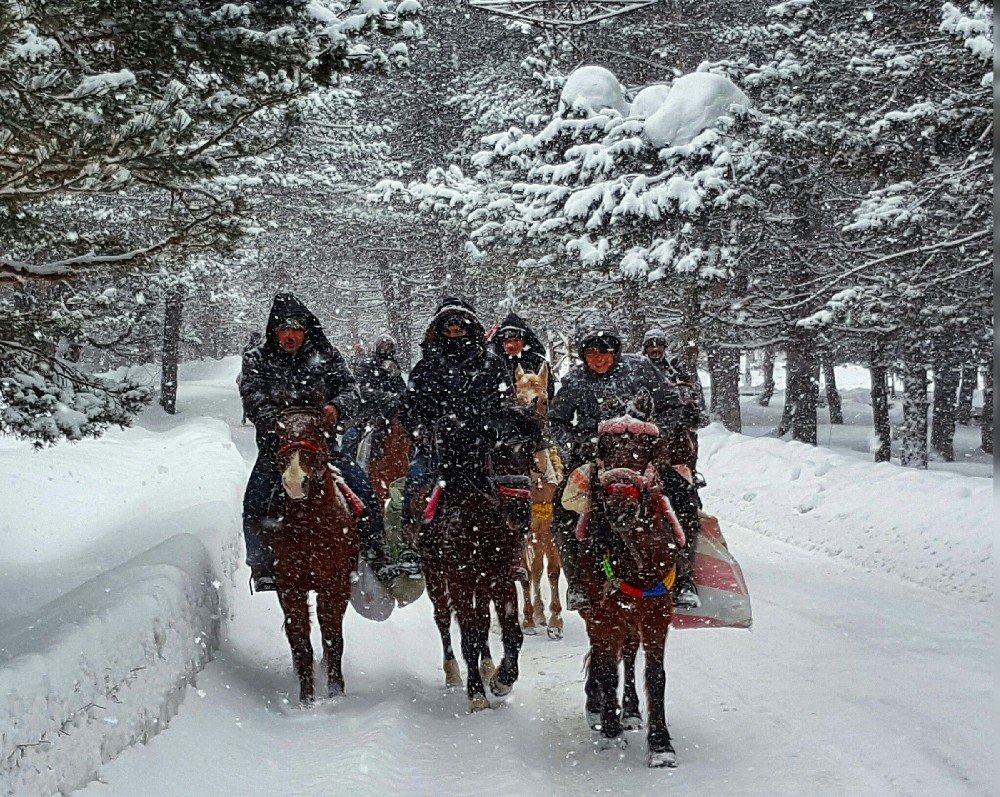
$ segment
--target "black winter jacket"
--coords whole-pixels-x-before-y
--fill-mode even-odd
[[[549,430],[568,468],[573,469],[591,460],[595,454],[597,429],[600,422],[622,414],[624,402],[634,397],[644,387],[654,399],[654,422],[670,429],[679,422],[681,403],[676,390],[663,379],[647,358],[635,355],[623,355],[605,375],[597,374],[582,364],[575,366],[563,379],[549,411]]]
[[[499,325],[498,332],[490,342],[493,349],[501,360],[511,384],[515,383],[515,374],[518,364],[523,370],[538,374],[548,362],[544,355],[545,349],[538,337],[522,318],[516,314],[510,312]],[[502,338],[500,334],[504,329],[510,327],[523,330],[524,349],[518,356],[510,356],[504,350]],[[554,395],[555,385],[554,375],[550,372],[548,384],[548,396],[551,402]]]
[[[539,432],[534,420],[516,407],[513,395],[513,387],[499,357],[485,343],[485,332],[470,308],[468,316],[472,333],[457,350],[449,350],[442,339],[437,316],[432,320],[422,344],[424,355],[413,368],[402,402],[400,418],[405,428],[412,434],[428,435],[438,420],[453,415],[463,430],[461,443],[469,450],[487,450],[499,442],[517,439],[537,439]]]
[[[320,409],[327,403],[337,407],[340,423],[346,422],[357,409],[358,399],[356,383],[342,356],[328,341],[317,318],[293,294],[277,294],[272,306],[263,343],[244,354],[240,392],[246,417],[255,425],[259,455],[272,456],[276,443],[275,426],[278,414],[283,410],[292,407],[309,407]],[[277,344],[276,330],[279,323],[290,317],[301,321],[306,329],[306,338],[299,350],[292,354],[283,351]]]
[[[397,413],[399,401],[406,388],[398,363],[393,359],[377,361],[374,357],[361,360],[353,369],[360,393],[360,405],[357,415],[356,421],[380,419],[390,420]]]
[[[699,428],[706,410],[706,405],[703,389],[696,373],[692,374],[686,367],[680,357],[669,358],[665,357],[659,361],[650,360],[651,364],[657,369],[666,382],[676,390],[681,403],[679,422],[686,428],[693,430]]]

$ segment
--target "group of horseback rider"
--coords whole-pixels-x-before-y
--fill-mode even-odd
[[[652,398],[653,419],[674,441],[671,462],[688,469],[690,511],[678,514],[698,516],[697,433],[704,408],[700,385],[678,359],[668,359],[666,335],[654,327],[643,338],[641,354],[624,354],[622,338],[607,320],[596,318],[582,322],[574,344],[580,361],[563,376],[558,391],[550,378],[548,422],[543,432],[534,414],[516,406],[514,391],[516,369],[537,373],[548,366],[543,345],[525,321],[514,313],[506,316],[490,339],[470,303],[449,297],[436,309],[421,344],[422,355],[405,382],[396,358],[395,343],[388,335],[377,339],[371,357],[356,359],[352,369],[325,336],[318,318],[289,292],[275,296],[262,342],[244,352],[240,388],[245,415],[256,427],[258,454],[244,496],[243,525],[254,590],[276,590],[273,555],[266,541],[268,524],[281,523],[281,476],[273,457],[276,428],[281,412],[296,406],[320,410],[330,430],[330,460],[366,508],[358,523],[362,554],[379,578],[387,582],[403,573],[419,573],[419,558],[407,549],[394,562],[389,559],[384,539],[383,511],[366,473],[353,459],[365,427],[373,427],[372,455],[376,457],[386,429],[396,417],[411,436],[412,448],[404,495],[404,522],[413,523],[408,513],[412,498],[436,479],[448,480],[448,474],[432,470],[430,443],[436,424],[446,417],[459,431],[458,444],[497,446],[514,439],[529,439],[540,449],[555,446],[568,472],[595,459],[598,424],[624,412],[625,403],[643,391]],[[567,608],[587,609],[587,599],[577,583],[577,517],[555,501],[553,529],[568,582]],[[674,589],[677,606],[697,607],[698,599],[693,580],[693,552],[688,549]],[[335,431],[344,431],[341,446],[335,445]]]

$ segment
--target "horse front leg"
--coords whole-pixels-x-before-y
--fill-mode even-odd
[[[533,635],[537,633],[534,616],[534,607],[532,595],[532,574],[537,553],[535,552],[533,536],[529,535],[524,541],[522,550],[521,565],[527,574],[526,580],[521,582],[521,587],[523,598],[523,611],[522,628],[524,634]]]
[[[527,544],[531,547],[532,555],[530,562],[528,578],[529,579],[531,608],[533,624],[537,626],[545,626],[547,623],[541,591],[541,584],[545,563],[545,551],[533,519],[532,524],[533,528]]]
[[[600,697],[601,707],[601,734],[604,748],[624,746],[625,741],[622,737],[623,730],[618,701],[618,668],[622,644],[623,630],[620,617],[604,608],[592,624],[594,632],[591,638],[592,648],[592,658],[591,665]]]
[[[307,592],[301,589],[283,590],[279,588],[278,598],[285,617],[284,628],[291,650],[294,669],[299,681],[299,701],[304,706],[312,703],[314,699],[313,660],[313,650],[310,639],[310,619]]]
[[[550,639],[559,640],[563,638],[564,623],[561,615],[562,609],[559,592],[559,583],[561,572],[561,564],[558,549],[553,539],[551,529],[551,521],[549,521],[546,532],[547,538],[544,545],[546,564],[550,593],[550,613],[548,621],[548,635]]]
[[[585,695],[586,699],[585,708],[587,722],[590,729],[595,731],[599,730],[601,721],[601,691],[595,674],[594,661],[594,650],[591,645],[585,659],[586,678],[585,685]]]
[[[441,639],[443,652],[443,668],[445,675],[445,685],[449,688],[460,688],[463,684],[458,664],[453,650],[451,633],[452,606],[445,580],[429,562],[425,562],[424,570],[426,587],[432,604],[435,623]]]
[[[639,730],[642,726],[642,720],[636,686],[636,659],[640,641],[638,627],[634,624],[630,624],[625,633],[622,656],[624,675],[622,706],[622,721],[625,728],[629,730]]]
[[[653,767],[675,767],[677,763],[676,754],[672,745],[665,717],[665,690],[666,684],[665,661],[665,646],[671,613],[653,601],[648,601],[650,607],[644,612],[642,639],[646,662],[645,677],[649,723],[648,737],[648,766]]]
[[[509,694],[519,675],[519,653],[523,643],[523,634],[518,620],[516,591],[507,574],[502,574],[494,584],[494,603],[498,613],[504,652],[500,666],[490,680],[490,688],[494,695],[501,697]]]
[[[490,705],[485,695],[485,687],[479,669],[479,663],[482,653],[483,627],[482,612],[485,607],[486,618],[485,623],[488,634],[489,617],[488,604],[484,601],[479,602],[483,605],[477,606],[475,592],[471,585],[456,583],[457,579],[449,579],[450,593],[460,628],[462,654],[467,668],[466,686],[470,713],[488,709]]]
[[[334,589],[317,594],[317,613],[321,631],[327,667],[328,689],[328,697],[343,695],[345,691],[343,671],[343,656],[344,646],[343,621],[349,601],[349,593],[341,589]]]

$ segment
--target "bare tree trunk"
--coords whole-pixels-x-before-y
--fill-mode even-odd
[[[786,403],[792,402],[791,419],[793,439],[811,445],[817,445],[817,406],[820,365],[813,338],[797,334],[789,342],[789,362],[788,379],[789,385],[786,389]],[[793,359],[792,351],[796,352]]]
[[[968,426],[972,424],[972,413],[974,392],[978,382],[978,367],[976,363],[967,362],[962,365],[961,380],[956,418],[957,423]]]
[[[627,351],[639,351],[646,329],[646,317],[643,309],[641,285],[638,280],[625,278],[622,282],[624,309],[627,322]]]
[[[993,374],[994,360],[992,350],[987,358],[984,374],[983,404],[981,426],[981,446],[985,453],[993,454],[993,426],[996,409],[994,405]]]
[[[792,426],[796,405],[794,398],[797,393],[798,388],[795,383],[799,370],[797,361],[799,357],[799,351],[797,347],[791,344],[786,347],[785,380],[784,401],[781,418],[776,433],[778,437],[782,437],[789,432]]]
[[[935,363],[931,437],[931,447],[947,462],[954,462],[954,438],[956,422],[956,399],[960,374],[959,365],[944,358]]]
[[[827,358],[823,358],[822,366],[830,420],[831,425],[843,425],[842,403],[836,382],[835,371],[833,361]]]
[[[167,293],[165,301],[163,332],[161,387],[160,404],[168,414],[176,414],[179,356],[184,295],[182,288],[174,288]]]
[[[738,432],[742,431],[739,396],[740,361],[738,349],[711,347],[708,353],[708,362],[711,381],[711,396],[710,415],[712,420],[720,421],[729,431]]]
[[[764,356],[762,368],[763,374],[763,389],[758,399],[760,406],[767,407],[773,395],[775,387],[774,376],[775,350],[773,346],[767,346],[764,350]]]
[[[692,284],[686,292],[681,323],[681,327],[683,338],[683,349],[681,355],[683,362],[689,373],[697,374],[698,359],[700,349],[701,307],[699,289],[697,284]]]
[[[871,382],[870,394],[872,402],[874,431],[879,444],[874,453],[874,462],[889,462],[891,458],[891,428],[889,416],[888,388],[887,384],[888,368],[883,364],[876,364],[874,360],[870,368]]]
[[[927,469],[928,464],[927,417],[928,402],[927,395],[927,370],[923,364],[906,362],[903,372],[903,422],[901,430],[901,464],[906,467]]]
[[[382,293],[386,308],[387,327],[397,344],[397,358],[403,371],[409,371],[412,363],[412,322],[410,308],[412,294],[410,284],[392,269],[388,262],[384,261],[378,263],[378,274]]]

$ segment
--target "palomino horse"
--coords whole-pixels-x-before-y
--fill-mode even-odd
[[[371,456],[368,468],[368,474],[374,490],[381,506],[385,507],[389,497],[389,486],[398,479],[407,475],[411,444],[410,437],[397,418],[394,418],[383,433],[383,438],[377,447],[377,453]]]
[[[451,612],[453,608],[460,628],[462,653],[467,669],[466,685],[470,711],[475,712],[491,707],[485,693],[484,676],[494,696],[508,695],[519,675],[518,660],[523,637],[517,618],[517,598],[510,567],[523,534],[511,526],[501,493],[488,476],[489,448],[470,442],[468,432],[453,416],[439,421],[434,432],[432,466],[439,477],[425,507],[418,543],[426,581],[444,647],[447,684],[460,683],[450,643]],[[497,608],[504,650],[500,666],[494,670],[489,655],[488,641],[491,603]]]
[[[557,487],[563,477],[562,463],[553,448],[535,452],[531,472],[531,509],[530,532],[524,543],[524,566],[528,576],[527,582],[522,582],[523,598],[523,612],[522,627],[524,634],[535,635],[538,626],[547,626],[547,635],[553,639],[561,639],[563,635],[562,607],[559,596],[559,580],[561,572],[561,560],[552,533],[553,503]],[[536,414],[543,425],[547,417],[550,371],[546,364],[539,373],[526,372],[518,365],[515,371],[515,389],[518,404],[526,407],[534,404]],[[550,595],[549,616],[547,619],[541,589],[542,574],[547,571]]]
[[[282,523],[268,532],[268,542],[274,553],[278,598],[285,617],[284,625],[300,687],[300,703],[309,704],[314,698],[313,665],[314,654],[310,639],[309,591],[317,592],[317,612],[327,668],[328,696],[343,694],[343,620],[350,597],[352,572],[358,566],[359,540],[356,517],[360,502],[346,487],[337,471],[330,466],[327,435],[321,414],[310,409],[290,409],[283,413],[277,425],[278,440],[276,456],[286,501]]]
[[[598,432],[597,462],[591,485],[589,522],[580,555],[580,581],[592,606],[584,615],[591,646],[588,676],[588,711],[600,711],[600,730],[605,745],[624,745],[622,716],[617,699],[618,668],[625,652],[640,638],[646,656],[645,678],[648,714],[648,763],[650,767],[677,766],[665,718],[665,644],[673,610],[671,588],[675,579],[679,548],[685,544],[685,531],[671,501],[685,501],[686,481],[665,463],[666,447],[656,426],[627,416],[602,423]],[[638,705],[625,707],[637,719]]]

